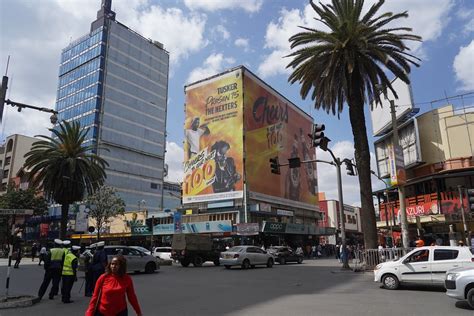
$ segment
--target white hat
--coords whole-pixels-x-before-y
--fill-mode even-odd
[[[67,246],[71,244],[71,241],[67,240],[66,240],[61,243],[65,246]]]
[[[72,250],[79,250],[82,248],[79,246],[73,245],[72,248]]]
[[[59,245],[62,245],[63,243],[63,241],[59,239],[54,239],[54,242]]]
[[[97,242],[96,245],[98,247],[100,247],[105,246],[105,242],[103,241],[99,241],[101,242]]]

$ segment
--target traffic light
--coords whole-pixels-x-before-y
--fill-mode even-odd
[[[474,212],[474,189],[467,189],[467,193],[468,205],[470,209],[471,212]]]
[[[351,160],[347,159],[344,159],[343,161],[346,165],[346,167],[347,175],[351,176],[355,176],[356,175],[354,169],[354,165],[353,165]]]
[[[269,159],[271,168],[271,172],[275,174],[280,174],[280,169],[278,156],[274,157]]]
[[[320,146],[322,141],[324,142],[325,137],[324,135],[325,125],[323,124],[313,124],[312,128],[312,132],[310,136],[312,140],[312,147],[316,147]]]
[[[289,168],[299,168],[301,165],[301,161],[299,157],[295,157],[293,158],[289,158],[288,160],[289,164]]]

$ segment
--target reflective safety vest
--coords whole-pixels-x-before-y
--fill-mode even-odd
[[[68,252],[65,257],[64,263],[63,266],[62,275],[67,276],[73,276],[74,274],[72,263],[77,258],[72,252]]]
[[[51,254],[51,261],[62,261],[62,258],[64,253],[64,249],[62,248],[53,248],[50,250]]]

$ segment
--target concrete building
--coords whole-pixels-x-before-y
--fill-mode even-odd
[[[162,193],[165,145],[169,55],[161,43],[143,37],[114,19],[116,14],[111,9],[111,0],[103,0],[101,9],[97,12],[97,19],[93,22],[89,33],[71,43],[62,51],[56,104],[59,120],[79,121],[82,126],[90,128],[85,142],[95,145],[95,151],[108,162],[106,184],[116,188],[126,203],[127,211],[139,209],[139,204],[145,202],[150,216],[155,212],[162,211]]]
[[[334,200],[321,200],[319,203],[320,210],[322,213],[322,218],[319,223],[320,227],[332,228],[336,230],[336,234],[325,237],[320,237],[325,239],[325,243],[332,244],[340,243],[340,234],[339,236],[340,228],[339,202]],[[344,205],[344,225],[346,232],[346,238],[351,244],[363,243],[363,238],[360,214],[360,208],[348,205]]]
[[[32,144],[39,140],[35,138],[17,134],[7,137],[5,144],[4,151],[1,155],[0,159],[2,162],[2,179],[0,193],[1,194],[5,193],[7,189],[8,184],[13,183],[13,179],[17,178],[17,173],[22,169],[24,164],[26,160],[24,157],[25,154],[31,150]]]
[[[456,108],[452,105],[448,104],[417,116],[400,125],[400,133],[407,179],[405,188],[406,194],[406,208],[409,224],[410,239],[414,240],[419,235],[423,237],[429,242],[439,237],[443,239],[445,244],[449,244],[449,239],[461,240],[465,237],[461,211],[463,203],[468,231],[474,231],[474,209],[470,210],[466,198],[465,189],[474,189],[474,112],[472,107]],[[399,239],[399,206],[397,188],[390,188],[389,204],[384,189],[374,193],[379,200],[380,210],[379,220],[377,224],[381,232],[381,237],[386,236],[390,230],[394,231],[393,238]],[[391,144],[391,134],[387,134],[375,143],[379,173],[381,177],[390,177],[389,167],[390,160],[386,152],[387,144]],[[460,199],[458,186],[462,187],[464,198]],[[450,225],[452,230],[450,235]]]

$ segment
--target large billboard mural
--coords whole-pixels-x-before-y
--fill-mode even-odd
[[[307,135],[311,133],[313,121],[311,117],[274,91],[253,75],[246,71],[244,75],[244,105],[246,166],[246,181],[249,191],[254,193],[253,198],[266,198],[272,202],[310,207],[315,209],[318,202],[318,189],[316,163],[301,164],[300,168],[281,167],[281,175],[271,173],[269,159],[275,157],[279,158],[280,163],[287,163],[289,158],[299,157],[302,161],[315,159],[315,150],[311,146],[311,138]]]
[[[186,98],[184,160],[183,204],[189,203],[243,198],[243,125],[242,70],[238,69],[210,79],[190,85],[185,88]]]

